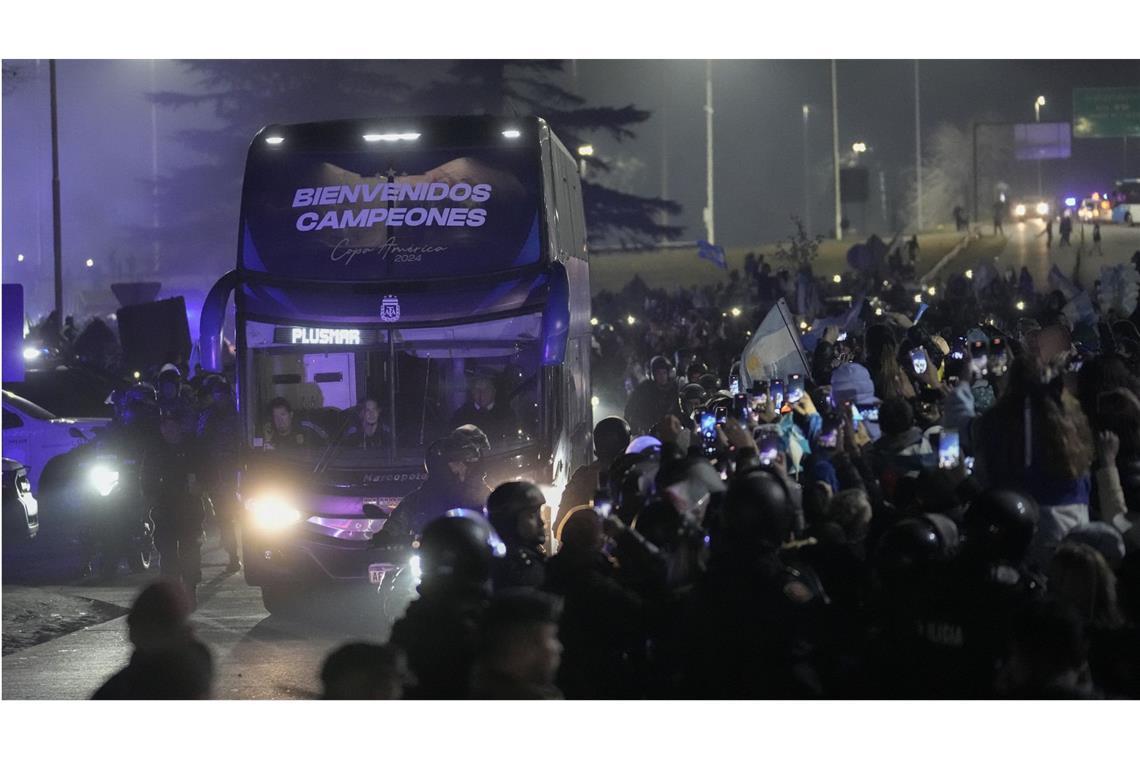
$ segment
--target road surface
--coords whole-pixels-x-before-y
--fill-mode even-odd
[[[1060,237],[1055,223],[1052,245],[1047,247],[1043,221],[1034,219],[1022,223],[1008,222],[1004,226],[1006,239],[1004,248],[994,261],[999,271],[1004,274],[1011,265],[1018,274],[1022,266],[1027,266],[1038,291],[1044,290],[1050,268],[1055,264],[1066,277],[1072,278],[1079,254],[1080,262],[1080,284],[1089,289],[1097,278],[1102,267],[1130,263],[1133,253],[1140,250],[1140,227],[1125,227],[1118,225],[1105,225],[1101,226],[1103,255],[1092,255],[1092,224],[1085,225],[1083,248],[1080,224],[1076,224],[1071,238],[1072,246],[1060,247]],[[948,263],[939,276],[943,277],[976,267],[982,262],[967,252]],[[992,236],[992,227],[983,227],[983,237]]]
[[[3,699],[86,699],[109,676],[128,662],[130,651],[125,616],[134,597],[145,583],[157,577],[156,571],[130,576],[124,574],[110,583],[89,585],[58,577],[61,568],[67,565],[68,545],[50,540],[37,547],[5,547],[3,600],[4,614]],[[226,556],[211,538],[204,553],[203,582],[199,589],[200,604],[192,619],[196,631],[214,654],[216,675],[214,697],[224,699],[274,699],[313,698],[319,694],[319,669],[324,657],[339,644],[352,640],[384,641],[388,633],[373,615],[376,593],[368,588],[329,600],[298,619],[282,619],[264,612],[258,589],[246,586],[242,575],[225,573]]]

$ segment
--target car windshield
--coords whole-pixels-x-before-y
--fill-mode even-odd
[[[3,395],[5,402],[9,404],[21,412],[35,419],[44,420],[56,419],[56,415],[29,401],[15,394],[4,390]]]
[[[254,390],[253,446],[273,450],[276,454],[316,468],[368,468],[383,465],[421,465],[427,445],[463,424],[473,424],[483,429],[492,443],[492,454],[529,445],[538,434],[539,314],[532,314],[498,320],[436,328],[357,331],[358,345],[280,346],[252,350],[252,379]],[[312,327],[312,340],[337,339]]]

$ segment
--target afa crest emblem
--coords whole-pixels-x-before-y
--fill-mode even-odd
[[[397,297],[389,295],[383,298],[381,304],[380,317],[382,322],[389,323],[399,321],[401,314],[400,305]]]

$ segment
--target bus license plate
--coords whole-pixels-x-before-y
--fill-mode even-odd
[[[370,585],[382,586],[387,571],[390,567],[386,564],[373,564],[368,567]]]

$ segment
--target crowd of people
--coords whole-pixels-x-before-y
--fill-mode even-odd
[[[1072,293],[1036,291],[1030,278],[955,276],[920,294],[887,271],[850,276],[841,288],[804,272],[778,272],[754,256],[744,272],[715,287],[654,292],[639,281],[595,300],[594,389],[625,402],[625,414],[598,421],[593,438],[595,461],[573,475],[549,526],[543,524],[544,492],[527,482],[485,483],[479,464],[489,445],[477,427],[468,424],[428,448],[428,481],[401,505],[380,541],[417,535],[422,576],[417,595],[384,644],[352,642],[329,654],[319,677],[328,698],[924,698],[1140,697],[1140,430],[1140,338],[1136,314],[1074,311]],[[209,696],[210,654],[189,630],[185,585],[161,583],[144,591],[128,621],[136,654],[98,696],[171,696]],[[793,303],[805,337],[821,324],[799,373],[746,380],[738,362],[755,324],[780,298]],[[154,662],[186,677],[154,680]]]

